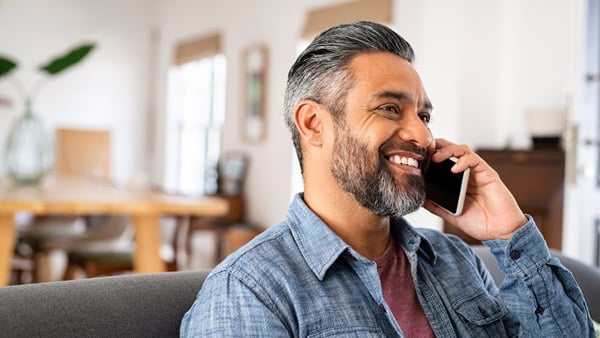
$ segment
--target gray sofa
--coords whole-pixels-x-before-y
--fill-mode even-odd
[[[3,287],[0,288],[0,337],[177,337],[181,318],[193,302],[198,291],[208,272],[174,272],[144,275],[127,275],[71,281]],[[594,319],[600,322],[600,270],[586,265],[554,252],[574,274],[582,289]],[[502,280],[502,274],[489,250],[484,247],[475,247],[476,252],[480,255],[493,274],[496,281]]]
[[[126,275],[67,281],[4,287],[0,288],[0,337],[80,337],[178,337],[180,320],[191,305],[208,271],[195,271],[193,272],[172,272],[156,274]]]

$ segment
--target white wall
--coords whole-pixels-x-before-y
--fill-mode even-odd
[[[574,11],[580,10],[582,1],[559,0],[550,2],[542,0],[519,1],[515,0],[493,1],[459,0],[444,1],[428,0],[422,1],[415,7],[414,2],[409,0],[397,0],[395,10],[395,27],[416,47],[417,65],[435,107],[433,128],[442,134],[475,147],[490,146],[505,146],[528,147],[529,143],[525,111],[537,107],[565,107],[573,94],[574,74],[581,51],[575,48],[577,35],[582,33]]]
[[[282,219],[289,204],[292,148],[282,117],[282,102],[287,70],[295,59],[297,42],[306,10],[338,1],[299,0],[295,1],[267,0],[170,0],[85,1],[71,0],[0,0],[0,52],[13,56],[24,63],[17,74],[30,81],[34,74],[27,72],[50,56],[81,40],[98,40],[99,47],[85,63],[50,81],[36,102],[36,107],[50,127],[60,125],[97,126],[110,128],[115,132],[114,163],[116,176],[124,180],[141,171],[154,171],[153,180],[160,181],[163,150],[161,146],[167,72],[175,44],[179,41],[207,33],[222,32],[228,65],[227,114],[223,143],[224,151],[243,151],[250,155],[252,160],[246,187],[248,220],[263,226],[268,226]],[[394,4],[394,26],[415,48],[417,56],[416,64],[435,107],[432,128],[435,134],[476,147],[527,146],[529,141],[525,119],[525,109],[542,106],[569,106],[572,115],[579,114],[568,99],[577,95],[582,49],[581,41],[584,0],[396,0]],[[240,122],[243,115],[240,104],[241,54],[244,48],[258,43],[267,44],[270,54],[268,77],[268,137],[264,143],[250,144],[242,140]],[[0,140],[5,138],[8,122],[17,115],[15,111],[0,107]],[[145,141],[147,119],[156,126],[156,138]],[[416,215],[419,225],[436,226],[437,220],[425,215]],[[0,96],[14,95],[4,81],[0,81]],[[153,48],[149,42],[152,29],[158,33],[157,45]],[[571,231],[578,226],[569,218],[564,226]],[[146,144],[156,145],[151,153],[147,154]]]
[[[112,154],[113,174],[118,181],[128,180],[142,168],[143,156],[144,125],[146,116],[146,99],[148,71],[149,24],[151,9],[144,0],[81,1],[77,0],[1,0],[0,5],[0,53],[17,61],[19,65],[14,75],[30,86],[41,75],[36,70],[38,66],[84,41],[93,41],[97,43],[96,49],[80,64],[50,79],[35,99],[34,108],[50,130],[58,126],[110,129],[113,133]],[[3,78],[0,82],[0,95],[14,100],[14,109],[0,108],[0,138],[3,146],[10,123],[22,110],[22,102],[12,87]],[[2,145],[0,155],[5,151]]]

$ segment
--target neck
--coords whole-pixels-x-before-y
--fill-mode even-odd
[[[324,192],[323,189],[313,189],[305,184],[304,200],[308,207],[318,216],[343,240],[356,251],[363,256],[369,259],[374,259],[381,256],[389,244],[390,236],[390,227],[389,218],[375,215],[361,205],[356,202],[354,198],[345,192],[338,189],[331,191]]]

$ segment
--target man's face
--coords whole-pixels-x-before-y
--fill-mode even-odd
[[[335,123],[335,138],[332,151],[331,171],[338,185],[345,191],[351,194],[358,202],[376,215],[387,216],[400,216],[417,210],[422,204],[425,198],[425,187],[421,171],[433,150],[432,137],[427,125],[431,111],[431,107],[420,79],[411,64],[397,56],[387,53],[374,53],[357,56],[351,64],[355,79],[355,84],[348,94],[345,109],[345,116]]]

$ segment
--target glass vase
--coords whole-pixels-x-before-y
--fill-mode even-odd
[[[5,155],[5,163],[7,172],[9,176],[16,185],[34,185],[40,183],[46,173],[48,173],[53,163],[53,143],[42,122],[32,111],[32,106],[30,100],[26,100],[25,109],[24,113],[16,120],[9,132],[6,144]]]

